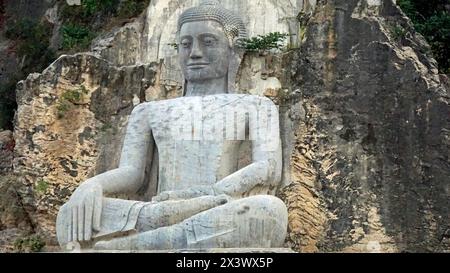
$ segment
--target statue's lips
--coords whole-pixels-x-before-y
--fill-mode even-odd
[[[210,64],[208,63],[196,63],[192,64],[189,64],[186,66],[190,69],[200,69],[204,68]]]

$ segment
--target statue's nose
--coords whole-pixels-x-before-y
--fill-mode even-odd
[[[203,57],[203,54],[201,49],[200,44],[198,41],[193,41],[191,55],[190,53],[190,58],[194,59],[198,59]]]

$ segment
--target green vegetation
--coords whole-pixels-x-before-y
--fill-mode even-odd
[[[95,15],[95,14],[100,12],[109,13],[115,13],[117,9],[117,5],[118,5],[120,1],[118,0],[83,0],[82,3],[82,8],[84,13],[85,11],[85,16],[90,16]]]
[[[249,39],[245,39],[243,42],[243,46],[247,52],[264,52],[273,49],[282,49],[284,41],[290,35],[282,33],[278,32],[272,32],[274,33],[269,33],[266,35],[258,35],[257,37],[253,37]]]
[[[17,41],[16,51],[19,58],[23,60],[22,71],[24,75],[27,75],[34,72],[40,72],[51,62],[56,59],[55,52],[49,48],[49,42],[52,32],[52,28],[50,25],[43,22],[36,22],[29,19],[22,19],[15,21],[7,21],[5,35],[9,39]]]
[[[168,45],[172,47],[176,50],[178,50],[179,49],[179,45],[176,43],[169,43]]]
[[[44,194],[47,190],[49,188],[49,184],[46,180],[42,179],[38,181],[35,188],[36,192],[40,194]]]
[[[40,252],[43,248],[45,245],[42,238],[38,235],[32,235],[28,237],[20,238],[16,239],[14,243],[14,250],[17,252],[22,252],[20,253],[27,252]]]
[[[130,18],[138,15],[149,5],[149,0],[127,0],[123,1],[117,0],[82,0],[80,6],[70,6],[64,1],[62,8],[61,17],[63,20],[63,27],[61,28],[63,40],[62,46],[65,51],[74,51],[87,50],[93,38],[101,31],[105,28],[107,22],[111,20],[124,19]]]
[[[86,49],[90,45],[91,41],[95,35],[88,28],[78,25],[69,23],[62,26],[62,32],[63,40],[62,45],[63,49],[69,50],[72,49]]]
[[[395,40],[399,40],[405,37],[408,32],[407,30],[400,25],[398,24],[391,26],[390,32],[391,30],[392,35]]]
[[[133,1],[127,0],[129,1],[122,1],[118,8],[117,15],[121,18],[128,18],[138,16],[148,5],[150,1],[149,0]]]
[[[58,104],[57,109],[57,118],[60,119],[64,118],[65,115],[67,111],[69,111],[72,105],[68,102],[66,101],[62,101]]]
[[[66,91],[62,96],[62,99],[65,100],[69,101],[75,104],[81,103],[84,97],[84,95],[88,94],[88,91],[84,85],[82,85],[78,88],[73,90]]]
[[[84,95],[88,94],[88,90],[82,85],[78,88],[73,90],[69,90],[63,93],[61,97],[57,106],[57,119],[61,119],[65,117],[66,112],[73,108],[74,105],[79,104],[83,101],[84,97]]]
[[[14,111],[17,107],[15,96],[15,90],[17,82],[21,79],[25,78],[29,73],[40,72],[56,59],[56,55],[54,51],[49,48],[51,33],[52,35],[52,28],[49,24],[42,22],[37,22],[30,19],[13,19],[7,21],[5,25],[5,37],[15,41],[15,46],[11,48],[11,53],[16,52],[20,65],[20,71],[10,76],[9,80],[0,86],[0,128],[5,129],[12,129],[12,120],[14,115]]]
[[[92,21],[97,16],[114,16],[117,11],[117,7],[120,1],[121,0],[82,0],[80,6],[69,6],[67,3],[63,3],[62,11],[61,16],[66,22],[79,23],[86,24]]]
[[[398,0],[397,3],[412,21],[416,30],[424,36],[430,45],[432,50],[433,55],[439,63],[440,69],[443,73],[450,73],[450,14],[445,5],[450,4],[448,0]]]

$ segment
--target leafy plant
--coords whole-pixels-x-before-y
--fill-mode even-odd
[[[431,47],[433,55],[439,63],[440,70],[445,73],[450,73],[450,47],[448,46],[450,43],[450,14],[444,5],[447,1],[437,0],[398,0],[397,3],[413,23],[416,30],[422,34],[429,43]]]
[[[65,91],[67,92],[63,93],[62,98],[64,100],[70,101],[70,102],[75,104],[80,103],[83,99],[85,94],[88,94],[88,91],[84,85],[82,85],[78,88],[73,90]]]
[[[148,6],[149,0],[82,0],[81,5],[79,6],[70,6],[65,3],[63,4],[61,16],[63,19],[63,26],[61,30],[62,31],[63,41],[62,45],[64,50],[78,49],[78,50],[87,48],[94,37],[96,32],[104,26],[104,24],[99,22],[107,21],[112,18],[116,17],[123,18],[129,18],[137,15]]]
[[[36,185],[35,190],[38,192],[36,193],[42,194],[46,192],[49,187],[49,183],[46,181],[42,179],[38,181]]]
[[[172,47],[176,50],[178,50],[179,49],[179,45],[176,43],[169,43],[168,45]]]
[[[75,105],[73,104],[78,104],[82,102],[84,98],[84,95],[88,94],[88,90],[82,85],[78,88],[73,90],[69,90],[63,93],[57,106],[57,118],[60,119],[64,118],[66,112],[70,110]]]
[[[17,82],[25,77],[29,74],[35,72],[41,72],[50,63],[56,59],[56,55],[54,51],[49,48],[50,42],[50,38],[52,34],[52,28],[50,24],[43,22],[37,22],[28,18],[20,19],[12,18],[5,23],[5,35],[7,38],[15,41],[15,46],[12,50],[20,60],[20,70],[8,76],[9,80],[0,86],[0,128],[5,129],[12,129],[12,120],[14,115],[14,111],[17,106],[15,99],[15,90]]]
[[[9,39],[24,39],[28,38],[28,37],[33,34],[29,31],[33,30],[35,23],[29,19],[21,19],[23,20],[13,21],[8,21],[5,32],[5,37]]]
[[[83,9],[87,16],[91,16],[99,12],[111,13],[115,13],[120,0],[82,0],[82,5]]]
[[[22,19],[20,20],[10,20],[6,26],[5,36],[9,39],[17,41],[17,46],[16,48],[17,54],[23,61],[22,72],[26,75],[30,73],[41,71],[51,62],[56,58],[55,52],[49,48],[50,38],[53,30],[49,24],[42,22],[36,22],[30,19]]]
[[[122,18],[128,18],[139,15],[139,13],[143,11],[148,5],[150,1],[148,0],[126,0],[121,2],[118,8],[118,16]]]
[[[391,32],[394,39],[397,40],[404,38],[406,34],[408,31],[404,28],[398,24],[391,27]]]
[[[71,49],[75,48],[82,49],[87,48],[95,35],[86,27],[79,25],[69,23],[62,26],[63,42],[63,49]]]
[[[285,40],[289,35],[290,34],[286,34],[278,32],[274,32],[266,35],[258,35],[257,37],[253,37],[249,39],[245,39],[243,42],[243,46],[247,52],[262,52],[267,51],[273,49],[281,49]]]
[[[14,250],[17,252],[40,252],[43,248],[45,245],[42,238],[38,235],[32,235],[28,237],[20,238],[16,239],[14,243]]]

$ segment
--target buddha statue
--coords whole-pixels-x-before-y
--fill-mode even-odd
[[[184,95],[179,98],[142,103],[134,108],[129,119],[118,168],[111,170],[88,179],[77,188],[67,203],[62,206],[57,216],[57,237],[62,248],[74,242],[86,248],[105,251],[112,250],[159,250],[225,248],[274,248],[283,246],[287,228],[287,209],[284,203],[274,195],[280,182],[282,165],[278,110],[272,100],[260,96],[237,94],[234,85],[242,54],[240,43],[246,36],[245,26],[241,18],[215,1],[203,1],[200,5],[186,10],[179,17],[178,29],[179,59],[185,81],[183,87]],[[157,194],[146,202],[107,197],[119,194],[135,193],[145,186],[146,164],[157,150],[158,167],[152,175],[157,175]],[[244,166],[239,166],[239,149],[245,141],[251,144],[250,162]]]

